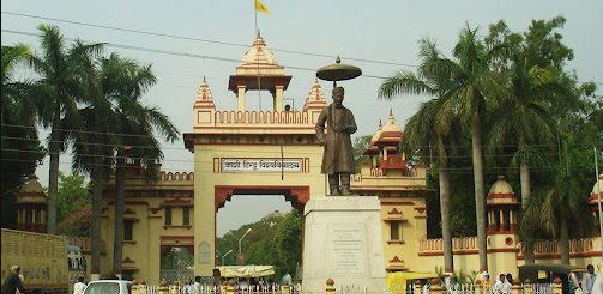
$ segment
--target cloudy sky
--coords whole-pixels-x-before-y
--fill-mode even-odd
[[[373,134],[381,118],[385,119],[391,108],[401,126],[428,97],[404,96],[392,101],[379,101],[376,94],[381,79],[400,70],[413,69],[417,61],[417,40],[427,37],[436,41],[447,56],[465,22],[484,31],[490,23],[504,18],[513,30],[526,30],[531,19],[549,19],[561,14],[568,20],[563,32],[566,43],[574,49],[575,58],[568,67],[576,71],[582,81],[594,80],[603,88],[603,33],[603,0],[576,1],[543,0],[525,1],[463,1],[428,1],[284,0],[262,0],[271,11],[270,15],[258,14],[258,22],[262,35],[287,74],[294,76],[284,101],[300,109],[314,80],[315,69],[330,63],[340,54],[344,63],[354,64],[363,70],[363,76],[341,84],[346,87],[346,105],[354,111],[359,128],[357,135]],[[144,98],[144,103],[161,107],[183,133],[192,132],[192,105],[199,85],[205,76],[219,110],[234,109],[234,95],[227,90],[228,78],[255,37],[253,0],[185,0],[163,1],[10,0],[1,2],[1,43],[6,46],[20,41],[37,47],[36,26],[41,23],[58,25],[66,38],[108,43],[107,52],[114,51],[143,63],[150,63],[160,79]],[[268,212],[291,209],[282,197],[250,196],[237,197],[218,213],[218,234],[260,218]],[[165,160],[162,168],[167,171],[193,171],[192,154],[185,150],[183,141],[164,145]],[[270,107],[269,94],[254,98],[255,94],[248,97],[248,108],[265,110]],[[47,186],[47,161],[37,171],[43,185]],[[70,159],[64,155],[61,160],[61,170],[69,171]],[[330,83],[322,82],[323,89],[330,89]]]

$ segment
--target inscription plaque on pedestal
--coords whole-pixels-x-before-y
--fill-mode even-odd
[[[335,286],[356,290],[347,292],[361,293],[365,288],[368,293],[377,293],[382,294],[385,290],[385,264],[381,233],[380,203],[378,198],[366,196],[360,197],[320,197],[312,198],[306,205],[304,213],[305,217],[305,229],[303,259],[303,292],[310,293],[324,293],[325,281],[330,278],[335,282]]]
[[[350,226],[350,224],[339,224],[331,226],[329,234],[331,238],[329,241],[329,250],[326,251],[333,253],[329,256],[330,260],[330,266],[336,274],[358,275],[362,275],[366,274],[366,267],[365,263],[366,257],[365,239],[364,224],[359,224]],[[347,227],[355,227],[358,226],[358,228],[345,229]]]

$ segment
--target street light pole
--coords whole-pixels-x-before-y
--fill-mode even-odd
[[[221,257],[221,263],[223,267],[224,265],[224,261],[225,257],[229,255],[229,254],[233,252],[233,249],[231,249],[223,255]],[[220,254],[220,253],[217,249],[216,251],[218,251],[219,256]]]
[[[601,175],[599,175],[598,164],[598,157],[597,148],[596,146],[594,147],[595,159],[596,184],[597,188],[596,188],[598,207],[598,215],[599,219],[601,236],[603,237],[603,231],[602,204],[601,199],[602,189],[600,184],[601,180]],[[602,257],[603,255],[603,249],[602,251]],[[602,245],[603,247],[603,243],[602,241]]]
[[[252,230],[251,226],[250,228],[248,228],[246,232],[239,238],[236,236],[230,231],[227,232],[230,234],[238,240],[239,244],[239,255],[241,255],[242,251],[242,245],[241,247],[242,241],[242,239]]]

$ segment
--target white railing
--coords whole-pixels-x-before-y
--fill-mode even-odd
[[[283,293],[283,286],[275,285],[271,286],[261,286],[235,287],[235,293],[244,294],[279,294]],[[201,285],[199,289],[198,288],[198,293],[203,294],[218,294],[222,292],[218,287],[206,285]],[[146,285],[146,294],[158,294],[159,285]],[[301,291],[301,284],[290,286],[290,294],[299,294]],[[174,288],[178,290],[178,293],[183,293],[181,289],[187,286],[177,286],[171,285],[170,288]],[[197,293],[196,291],[191,293]]]

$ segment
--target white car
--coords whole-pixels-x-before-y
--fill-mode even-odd
[[[123,280],[97,280],[95,281],[90,281],[85,290],[84,294],[132,294],[132,282]]]

